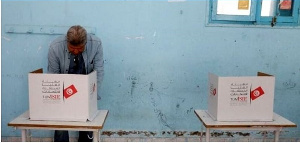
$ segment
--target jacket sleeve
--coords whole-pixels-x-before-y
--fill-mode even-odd
[[[104,65],[103,54],[103,50],[101,41],[99,41],[97,45],[97,50],[96,54],[94,58],[94,70],[98,71],[97,72],[97,78],[98,90],[101,87],[104,75]],[[98,100],[102,99],[101,98],[99,92],[99,90],[98,91]]]
[[[57,74],[61,73],[60,67],[59,60],[57,56],[57,52],[55,50],[54,46],[50,45],[50,47],[48,53],[48,73]]]

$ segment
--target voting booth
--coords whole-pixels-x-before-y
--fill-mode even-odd
[[[87,75],[75,74],[43,74],[43,69],[38,69],[28,74],[29,96],[29,114],[30,120],[39,120],[74,121],[83,121],[92,120],[96,117],[97,113],[97,75],[96,70]]]
[[[275,77],[264,73],[258,72],[257,76],[235,77],[221,77],[212,73],[209,73],[208,78],[209,82],[208,89],[208,113],[214,120],[219,121],[273,121],[273,109],[274,97]]]

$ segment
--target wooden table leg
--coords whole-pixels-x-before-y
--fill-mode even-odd
[[[280,141],[279,140],[280,129],[276,129],[274,132],[274,141],[276,142]]]
[[[203,127],[203,123],[201,126],[200,138],[200,142],[202,142],[203,132],[204,132]]]
[[[27,134],[26,139],[29,143],[30,141],[31,143],[31,130],[29,129],[26,130],[26,136]]]
[[[99,131],[93,131],[93,135],[94,139],[93,137],[93,142],[97,142],[100,141],[99,136]]]
[[[268,132],[266,131],[261,132],[263,133],[263,142],[266,142],[266,137]]]
[[[209,142],[210,140],[210,129],[208,128],[206,128],[206,142]]]
[[[22,138],[22,142],[26,142],[27,133],[25,132],[27,132],[26,129],[21,129]]]

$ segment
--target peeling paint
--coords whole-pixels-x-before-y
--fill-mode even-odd
[[[211,137],[216,137],[224,135],[224,132],[212,132],[211,135]]]
[[[151,82],[150,85],[149,91],[152,92],[153,92],[153,82]]]
[[[144,37],[142,36],[138,36],[140,37],[135,37],[135,39],[144,39]]]
[[[192,113],[192,112],[194,108],[192,106],[191,108],[187,110],[187,114]]]
[[[143,36],[131,37],[127,37],[129,36],[125,37],[127,40],[133,39],[137,40],[140,39],[144,39],[144,37]]]
[[[153,137],[161,135],[166,136],[172,135],[175,137],[192,136],[205,136],[206,134],[205,132],[197,131],[189,131],[191,132],[185,131],[162,131],[161,133],[150,131],[126,131],[120,130],[118,131],[103,131],[101,135],[112,136],[116,135],[117,136],[121,136],[136,135],[140,135],[148,137]],[[226,131],[228,132],[212,132],[211,135],[213,137],[218,137],[226,135],[228,137],[234,137],[234,135],[242,136],[243,137],[250,136],[250,133],[236,132],[232,132]],[[259,132],[256,134],[261,134],[263,137],[265,134],[269,134],[266,132]]]
[[[237,132],[235,133],[241,136],[250,136],[250,133],[247,133]]]
[[[103,131],[101,135],[105,135],[109,136],[116,135],[120,136],[133,135],[143,135],[148,137],[153,136],[155,136],[157,133],[149,131],[125,131],[119,130],[121,131]]]
[[[183,14],[183,10],[180,10],[180,14],[182,15]]]
[[[131,91],[131,95],[133,95],[134,90],[136,86],[136,82],[134,81],[132,81]]]
[[[173,131],[173,135],[177,136],[175,137],[184,136],[184,134],[188,131]]]
[[[2,74],[2,77],[11,78],[21,80],[25,79],[23,78],[27,76],[24,75],[18,74]]]
[[[175,129],[171,126],[170,125],[168,122],[166,115],[164,113],[163,114],[161,110],[157,110],[158,115],[157,116],[157,117],[159,121],[163,126],[167,127],[172,130],[173,130]]]
[[[283,85],[286,89],[290,89],[295,88],[297,84],[295,82],[291,81],[291,79],[288,81],[283,83]]]
[[[7,41],[11,41],[12,40],[6,37],[3,36],[1,37]]]
[[[232,137],[233,137],[233,133],[231,132],[225,132],[227,136]]]
[[[228,132],[212,132],[211,135],[213,137],[217,137],[225,135],[228,137],[234,137],[234,135],[237,135],[245,137],[246,136],[250,136],[250,133],[236,132],[232,132],[226,131]]]
[[[180,104],[178,102],[176,105],[176,108],[179,108],[180,106]]]
[[[190,135],[193,136],[201,136],[202,134],[202,136],[207,134],[205,132],[193,131],[195,132],[190,132]]]
[[[187,135],[194,136],[198,136],[205,135],[205,132],[193,131],[190,132],[186,131],[163,131],[160,133],[155,132],[151,131],[126,131],[121,130],[117,131],[103,131],[101,135],[112,136],[116,135],[117,136],[121,136],[138,135],[142,135],[148,137],[154,137],[160,135],[174,135],[176,137],[181,137]]]
[[[171,133],[171,131],[162,131],[162,135],[165,135],[166,133],[170,135]]]

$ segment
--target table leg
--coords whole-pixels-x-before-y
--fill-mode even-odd
[[[26,135],[26,140],[29,142],[31,142],[31,131],[32,130],[28,129],[26,131],[27,137]]]
[[[200,132],[201,130],[200,135],[200,142],[202,142],[203,132],[204,132],[203,128],[203,124],[202,123],[201,128]]]
[[[97,142],[100,141],[99,136],[99,131],[93,131],[93,135],[94,139],[93,137],[93,142]]]
[[[206,128],[206,142],[209,142],[210,140],[210,129],[208,128]]]
[[[266,142],[267,131],[263,131],[263,142]]]
[[[279,141],[279,137],[280,131],[281,130],[277,129],[274,131],[275,136],[274,134],[274,141],[277,142]]]
[[[25,132],[27,132],[26,129],[22,129],[21,131],[22,137],[22,142],[26,142],[27,133]]]

